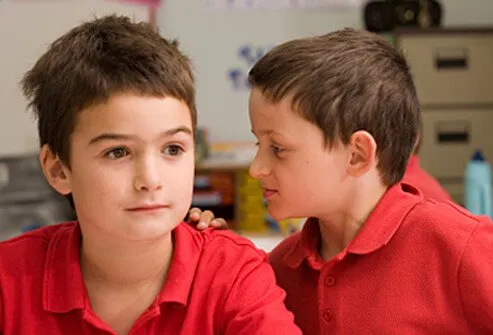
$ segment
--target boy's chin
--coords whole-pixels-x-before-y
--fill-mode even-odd
[[[268,207],[268,213],[272,219],[279,222],[280,221],[286,220],[288,219],[295,218],[295,216],[290,213],[287,209],[275,208]]]
[[[172,231],[180,223],[175,221],[171,222],[165,222],[168,220],[151,220],[145,221],[137,222],[122,229],[115,229],[115,237],[120,237],[126,240],[138,242],[152,241],[167,238]]]
[[[153,242],[166,239],[169,237],[172,230],[161,230],[157,231],[137,231],[127,232],[126,234],[122,234],[121,236],[124,240],[136,242]]]

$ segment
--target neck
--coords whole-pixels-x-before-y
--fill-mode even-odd
[[[320,256],[327,261],[344,249],[356,236],[377,204],[385,193],[387,188],[380,182],[375,182],[361,181],[352,189],[356,190],[348,197],[344,211],[333,213],[324,217],[319,217],[321,237]]]
[[[172,238],[170,233],[158,239],[142,241],[132,241],[115,238],[110,239],[106,238],[102,238],[96,234],[92,235],[84,232],[81,253],[81,267],[84,279],[87,281],[96,281],[101,285],[111,288],[130,288],[150,285],[153,284],[163,283],[169,268],[171,261],[173,250]]]

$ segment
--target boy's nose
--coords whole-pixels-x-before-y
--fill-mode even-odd
[[[271,173],[271,170],[269,166],[265,160],[258,156],[260,155],[258,153],[255,158],[251,164],[249,168],[249,173],[252,177],[256,179],[260,179],[267,176]]]
[[[148,159],[142,162],[137,166],[134,181],[134,186],[136,190],[141,191],[154,191],[160,189],[162,186],[162,181],[160,177],[159,170],[155,163],[152,159]]]

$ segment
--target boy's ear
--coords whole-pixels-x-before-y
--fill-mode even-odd
[[[68,168],[64,164],[57,155],[55,155],[48,144],[42,146],[39,154],[39,158],[42,169],[47,180],[50,185],[60,194],[65,195],[71,193],[71,186],[69,172]]]
[[[348,173],[354,177],[358,177],[364,174],[370,170],[376,163],[376,154],[377,146],[375,141],[372,135],[366,131],[357,131],[351,135],[349,143],[350,154],[350,158],[348,164]]]

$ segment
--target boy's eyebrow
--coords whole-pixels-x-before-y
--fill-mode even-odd
[[[89,145],[90,145],[107,140],[130,140],[138,138],[133,135],[122,134],[114,133],[104,133],[95,137],[90,140]],[[172,128],[165,131],[160,134],[160,137],[167,137],[172,136],[179,133],[184,133],[187,135],[192,136],[192,131],[189,127],[183,126],[179,126],[181,127]]]
[[[261,134],[270,135],[277,135],[283,137],[283,135],[279,132],[272,129],[263,130],[258,133],[260,134],[257,134],[252,128],[251,130],[252,134],[256,136]]]
[[[274,131],[270,129],[268,130],[264,130],[260,131],[260,134],[266,134],[268,135],[274,133]],[[256,133],[252,128],[251,130],[252,134],[257,135]]]

